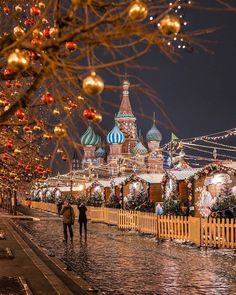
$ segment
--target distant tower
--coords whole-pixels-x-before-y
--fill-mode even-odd
[[[129,89],[130,83],[126,78],[123,82],[123,86],[122,97],[120,108],[118,113],[116,117],[115,116],[115,121],[120,130],[124,135],[125,136],[125,140],[122,146],[122,153],[125,155],[129,155],[134,147],[135,147],[138,141],[137,131],[136,120],[135,116],[133,114],[130,102],[129,95]]]
[[[72,160],[72,170],[75,171],[79,169],[79,160],[77,152],[77,151],[75,148]]]
[[[151,129],[147,132],[146,139],[148,143],[148,147],[150,152],[148,158],[147,157],[148,170],[151,172],[162,172],[163,170],[163,159],[162,155],[160,151],[160,143],[162,139],[162,136],[160,132],[157,128],[156,125],[155,112],[153,115],[153,125]]]
[[[93,164],[96,165],[97,163],[95,152],[96,146],[99,142],[100,139],[98,135],[96,135],[90,125],[85,132],[81,137],[81,144],[83,145],[84,155],[82,162],[82,168],[85,168]]]

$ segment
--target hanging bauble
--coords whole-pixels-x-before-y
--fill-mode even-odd
[[[35,46],[41,46],[42,44],[42,40],[39,38],[34,38],[31,40],[31,44]]]
[[[44,2],[39,2],[38,5],[40,9],[44,9],[46,6]]]
[[[56,152],[58,153],[56,154],[63,154],[64,153],[63,149],[59,148],[58,148]]]
[[[59,124],[55,126],[54,129],[54,134],[58,137],[64,137],[66,135],[66,131],[62,124]]]
[[[18,81],[15,82],[15,87],[17,88],[21,88],[22,87],[22,83]]]
[[[15,149],[14,150],[14,154],[17,154],[15,155],[20,154],[23,152],[19,149],[17,148]]]
[[[9,76],[13,74],[13,70],[8,68],[6,69],[4,69],[4,74],[5,76]]]
[[[64,106],[63,108],[66,113],[70,113],[71,109],[69,106]]]
[[[52,104],[54,101],[54,99],[50,93],[47,93],[43,95],[41,99],[43,103],[43,104],[48,105]]]
[[[41,55],[33,51],[31,53],[31,57],[33,60],[37,60],[41,58]]]
[[[78,46],[77,45],[75,42],[71,41],[67,42],[66,42],[65,46],[67,50],[72,51],[76,50]]]
[[[23,71],[27,69],[29,65],[30,60],[29,57],[26,52],[18,49],[17,49],[9,55],[8,60],[8,64],[9,68],[13,70],[15,72]]]
[[[100,123],[102,120],[102,114],[100,113],[96,113],[93,118],[93,122],[96,123]]]
[[[18,109],[15,113],[15,115],[18,119],[22,120],[25,116],[25,114],[23,110],[22,109]]]
[[[48,20],[46,18],[42,18],[42,24],[48,24]]]
[[[35,125],[33,128],[33,131],[38,132],[36,131],[41,131],[41,127],[39,125]]]
[[[38,29],[34,29],[32,33],[33,38],[37,38],[40,39],[43,37],[43,33]]]
[[[179,17],[172,15],[166,15],[160,22],[158,25],[158,27],[160,31],[163,35],[170,36],[176,34],[180,31],[181,27],[181,22],[179,18]]]
[[[32,133],[32,131],[29,125],[26,125],[23,127],[23,131],[27,133]]]
[[[39,16],[41,13],[41,11],[39,7],[37,6],[32,6],[32,8],[30,10],[30,14],[33,16]]]
[[[83,6],[90,5],[91,4],[91,0],[71,0],[71,3],[76,6],[82,5]]]
[[[83,96],[79,95],[77,98],[77,99],[80,103],[84,103],[85,102],[85,98]]]
[[[86,118],[88,120],[93,120],[94,117],[96,113],[96,110],[93,108],[88,108],[84,110],[83,113],[84,118]]]
[[[4,112],[8,111],[10,107],[9,106],[5,106],[4,108]]]
[[[34,21],[30,19],[28,19],[24,21],[25,26],[33,26],[34,25]]]
[[[45,38],[50,38],[51,37],[50,34],[50,28],[46,28],[43,30],[43,34]]]
[[[13,147],[13,141],[10,139],[8,139],[5,144],[5,145],[8,149],[12,149]]]
[[[67,161],[68,159],[68,158],[65,154],[63,157],[62,155],[62,159],[63,161]]]
[[[26,170],[24,171],[30,171],[31,170],[31,166],[30,165],[26,165],[24,169]]]
[[[21,161],[19,161],[18,164],[19,167],[24,167],[24,163]]]
[[[69,107],[73,109],[77,108],[77,104],[75,102],[71,101],[70,100],[68,104],[69,106]]]
[[[98,75],[93,71],[92,73],[83,80],[83,90],[84,90],[86,94],[91,95],[99,94],[103,91],[104,87],[104,83],[101,77]]]
[[[59,32],[57,27],[52,27],[51,29],[50,27],[49,34],[50,32],[50,37],[54,38],[57,37],[58,33]]]
[[[140,21],[144,20],[147,16],[148,12],[148,8],[146,4],[140,0],[137,0],[132,2],[129,8],[128,14],[129,18],[133,21]]]
[[[22,7],[20,5],[16,5],[18,6],[15,6],[15,11],[18,13],[22,12]]]
[[[53,115],[58,116],[60,115],[60,111],[58,109],[54,109],[53,111]]]
[[[5,82],[5,86],[8,88],[12,87],[12,82],[9,80]]]
[[[4,153],[3,156],[3,160],[7,160],[11,157],[6,153]]]
[[[25,32],[23,28],[19,26],[16,26],[15,28],[14,26],[13,33],[16,39],[20,38],[25,35]]]
[[[4,6],[3,10],[5,14],[9,14],[10,12],[10,8],[8,6]]]
[[[44,139],[47,140],[51,140],[52,139],[52,135],[48,134],[49,133],[44,133],[43,136]]]

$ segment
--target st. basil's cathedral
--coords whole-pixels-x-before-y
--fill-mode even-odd
[[[153,125],[146,135],[147,148],[142,139],[138,134],[137,127],[137,120],[133,113],[129,96],[129,91],[130,83],[127,79],[123,81],[122,90],[122,98],[118,114],[115,117],[115,123],[113,129],[106,135],[106,141],[109,146],[109,150],[103,146],[101,144],[100,136],[94,132],[90,125],[81,137],[81,144],[83,148],[82,170],[90,167],[101,168],[101,171],[106,171],[107,176],[110,174],[118,174],[121,172],[127,172],[156,173],[163,172],[163,158],[160,149],[160,143],[162,139],[162,136],[156,125],[155,116],[153,120]],[[76,170],[78,167],[77,159],[73,158],[72,169]]]

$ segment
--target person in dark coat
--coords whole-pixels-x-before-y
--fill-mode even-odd
[[[57,207],[59,218],[60,216],[60,215],[62,208],[62,204],[63,206],[62,200],[59,199],[56,205]]]
[[[67,200],[65,200],[61,211],[60,214],[63,215],[63,222],[64,240],[62,241],[67,242],[68,237],[67,232],[67,227],[69,230],[71,241],[72,243],[73,241],[73,231],[72,226],[74,223],[75,216],[74,211],[72,207]]]
[[[87,238],[87,217],[86,213],[87,209],[85,205],[82,202],[79,206],[78,204],[79,215],[79,219],[78,219],[80,227],[80,236],[82,239],[82,228],[84,224],[84,228],[85,238]]]

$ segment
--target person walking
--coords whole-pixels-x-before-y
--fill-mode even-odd
[[[86,213],[87,209],[85,205],[83,204],[85,203],[81,203],[80,205],[78,204],[79,215],[79,219],[78,219],[80,227],[80,238],[82,238],[82,228],[84,224],[84,229],[85,239],[87,239],[87,217]]]
[[[61,211],[62,209],[62,205],[63,203],[61,199],[59,199],[56,205],[57,207],[59,218],[60,216]]]
[[[73,241],[73,231],[72,226],[74,223],[75,216],[74,211],[72,207],[66,199],[62,208],[60,214],[63,215],[63,226],[64,238],[63,242],[67,242],[68,239],[67,228],[69,229],[70,237],[72,243]]]

